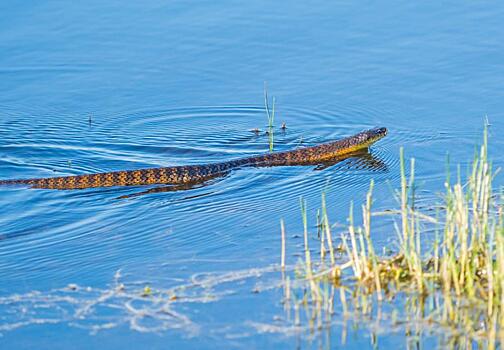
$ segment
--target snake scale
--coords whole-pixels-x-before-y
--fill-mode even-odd
[[[0,180],[0,185],[28,185],[33,188],[56,189],[78,189],[102,187],[162,184],[175,185],[197,183],[216,177],[238,168],[250,166],[260,167],[317,164],[340,158],[344,158],[354,153],[367,148],[376,141],[387,135],[387,128],[373,128],[339,140],[309,147],[288,151],[272,153],[211,164],[178,166],[153,168],[125,171],[119,171],[71,176],[26,179]]]

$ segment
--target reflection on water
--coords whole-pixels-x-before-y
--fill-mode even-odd
[[[387,171],[387,165],[377,157],[374,157],[367,149],[362,151],[353,153],[348,155],[312,164],[308,163],[303,163],[304,166],[311,165],[316,165],[315,170],[322,170],[348,160],[348,161],[344,168],[348,170],[354,168],[358,170],[381,171]],[[118,199],[124,199],[154,193],[185,191],[201,187],[202,186],[210,185],[215,179],[229,175],[231,170],[224,173],[217,174],[212,177],[208,177],[201,181],[185,184],[152,187],[146,190],[139,192],[120,196]],[[303,165],[301,164],[290,163],[292,164],[283,164],[259,165],[259,167],[290,166]],[[193,199],[198,196],[192,196],[189,198]]]

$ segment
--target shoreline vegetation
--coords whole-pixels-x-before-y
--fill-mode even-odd
[[[400,207],[396,211],[373,212],[373,180],[362,207],[362,224],[357,226],[354,221],[354,206],[351,202],[345,233],[338,238],[333,231],[327,213],[324,192],[317,218],[317,228],[320,247],[320,261],[311,258],[306,203],[301,198],[301,210],[304,229],[304,260],[299,261],[293,279],[284,271],[282,284],[284,291],[283,303],[288,318],[295,326],[306,327],[313,333],[329,329],[334,322],[348,320],[366,320],[374,331],[371,340],[376,339],[376,332],[390,331],[399,327],[405,330],[408,338],[420,343],[423,334],[436,334],[441,337],[439,345],[458,348],[483,348],[494,349],[504,342],[504,246],[503,193],[493,193],[492,182],[498,171],[494,171],[488,159],[487,130],[485,126],[483,144],[475,156],[464,182],[459,168],[454,181],[448,169],[443,203],[437,207],[435,216],[428,215],[416,207],[415,161],[411,159],[408,170],[402,147],[400,151],[401,171],[401,187],[394,195]],[[393,229],[397,234],[397,247],[392,254],[379,255],[373,241],[372,217],[393,215]],[[281,220],[281,267],[285,268],[285,227]]]

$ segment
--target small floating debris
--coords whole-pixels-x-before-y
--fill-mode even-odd
[[[142,292],[141,296],[143,297],[147,297],[152,295],[152,288],[151,290],[150,286],[145,286]]]

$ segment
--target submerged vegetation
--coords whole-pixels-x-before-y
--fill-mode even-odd
[[[300,201],[304,228],[304,260],[298,265],[296,277],[293,281],[284,276],[284,306],[297,327],[303,324],[299,309],[304,307],[307,322],[311,330],[324,330],[335,321],[334,315],[339,314],[338,319],[366,319],[372,322],[373,329],[389,329],[400,326],[417,339],[426,331],[440,334],[444,345],[466,348],[479,347],[494,349],[504,340],[504,232],[502,194],[494,195],[492,185],[495,174],[487,155],[487,133],[485,129],[483,144],[475,157],[464,183],[459,169],[456,181],[452,182],[449,171],[445,183],[444,203],[437,209],[434,217],[422,212],[416,205],[415,160],[411,159],[408,172],[401,148],[401,189],[394,193],[400,207],[398,211],[373,212],[373,181],[362,207],[362,225],[354,224],[354,209],[351,203],[346,232],[342,234],[338,245],[327,215],[324,193],[317,221],[320,244],[320,261],[314,261],[311,256],[305,201]],[[393,215],[398,244],[394,253],[379,255],[373,243],[371,218],[380,215]],[[284,266],[285,246],[285,232],[282,221],[282,266]]]

